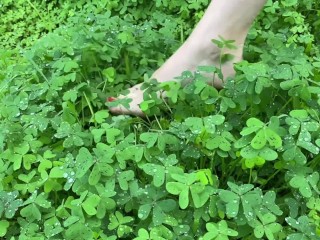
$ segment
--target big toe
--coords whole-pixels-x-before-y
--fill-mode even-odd
[[[114,107],[110,107],[109,110],[112,113],[120,115],[128,115],[141,116],[139,117],[145,116],[145,115],[140,108],[140,104],[143,100],[143,92],[136,86],[130,89],[130,93],[126,96],[121,95],[115,100],[127,99],[131,99],[131,101],[129,104],[129,108],[127,108],[122,105],[121,105]]]

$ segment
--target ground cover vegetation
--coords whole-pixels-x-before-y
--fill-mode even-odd
[[[168,239],[269,239],[313,240],[320,238],[319,156],[320,138],[320,107],[319,2],[309,0],[293,0],[269,1],[250,31],[245,48],[245,60],[236,65],[236,77],[225,80],[225,87],[219,91],[208,85],[202,73],[211,72],[221,76],[219,66],[201,66],[197,72],[184,72],[178,82],[158,83],[147,78],[184,41],[203,12],[209,1],[143,1],[51,1],[13,1],[5,0],[0,3],[7,9],[1,21],[7,21],[5,26],[1,25],[3,48],[0,53],[0,237],[7,239],[101,239],[105,240],[120,239],[153,240]],[[148,117],[112,116],[104,99],[125,91],[128,87],[143,81],[145,92],[142,107]],[[217,38],[213,43],[224,49],[232,46],[232,42]],[[167,100],[157,98],[155,91],[167,91]],[[24,8],[31,16],[21,18],[22,11],[13,11],[15,7]],[[30,29],[21,31],[21,25]],[[229,56],[221,56],[221,62]]]

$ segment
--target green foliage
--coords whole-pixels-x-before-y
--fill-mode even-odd
[[[246,239],[320,239],[319,205],[320,89],[320,59],[318,45],[319,27],[317,3],[313,1],[269,1],[248,36],[244,60],[235,66],[237,73],[234,78],[226,79],[224,88],[219,91],[208,85],[202,73],[222,74],[218,66],[201,66],[196,73],[184,72],[178,82],[158,83],[147,78],[178,46],[189,33],[192,25],[200,18],[207,1],[111,1],[64,3],[50,1],[46,4],[35,1],[32,6],[49,6],[73,17],[65,21],[65,26],[38,31],[51,32],[37,41],[19,57],[15,50],[0,52],[0,237],[7,239],[97,239],[105,240],[124,239]],[[142,106],[148,118],[114,116],[107,111],[108,107],[119,103],[105,103],[106,98],[125,92],[128,87],[142,81],[145,92]],[[223,48],[232,47],[232,41],[221,38],[212,42]],[[31,8],[29,1],[4,1],[5,7],[10,8],[15,4],[27,4]],[[55,15],[43,14],[52,26],[58,26],[61,22],[51,22]],[[157,90],[168,92],[166,99],[156,97]],[[121,100],[124,106],[131,100]]]

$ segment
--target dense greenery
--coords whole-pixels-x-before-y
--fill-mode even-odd
[[[3,19],[10,23],[3,31],[9,34],[7,27],[21,29],[19,24],[26,24],[31,31],[18,31],[2,37],[11,40],[0,53],[0,237],[7,239],[141,239],[287,239],[312,240],[320,238],[319,156],[320,138],[320,74],[318,2],[309,0],[293,0],[269,1],[248,35],[245,51],[245,60],[236,65],[236,77],[225,80],[225,87],[219,91],[207,84],[203,72],[221,73],[218,67],[202,65],[196,73],[184,72],[178,82],[158,83],[147,78],[183,42],[209,1],[138,1],[80,1],[75,4],[69,1],[19,1],[6,1],[2,3],[7,9],[24,6],[32,13],[29,19],[18,18],[18,11],[8,11]],[[147,115],[145,119],[127,116],[112,116],[104,99],[124,91],[130,86],[144,81],[145,100],[141,106]],[[159,90],[167,91],[167,99],[158,99],[155,92]],[[38,11],[41,15],[42,29],[34,19]],[[225,41],[218,40],[221,48],[229,47]],[[22,46],[13,47],[23,38]],[[47,8],[52,10],[51,15],[44,12]],[[35,41],[38,37],[46,32],[50,33]]]

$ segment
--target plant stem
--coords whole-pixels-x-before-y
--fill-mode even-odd
[[[285,108],[292,100],[292,98],[290,98],[281,108],[277,113],[277,115],[281,115],[279,114],[284,110],[282,109],[286,109]]]
[[[250,184],[252,179],[252,168],[250,168],[249,173],[249,177],[248,184]]]
[[[310,166],[312,165],[312,167],[314,170],[319,163],[320,161],[320,155],[317,155],[314,159],[310,161],[307,165]]]
[[[173,113],[170,107],[165,100],[162,95],[161,93],[160,96],[164,103],[167,108],[172,115]]]
[[[130,61],[127,53],[124,54],[125,62],[125,68],[127,77],[129,78],[131,74],[130,63]]]
[[[161,130],[162,131],[163,131],[162,127],[156,115],[154,115],[157,123],[159,127]]]
[[[281,170],[282,169],[279,169],[270,176],[269,177],[266,181],[266,182],[261,185],[261,187],[265,186],[268,182],[276,176]]]
[[[90,102],[85,92],[83,92],[85,98],[89,108],[92,115],[93,118],[94,116],[94,112]]]

